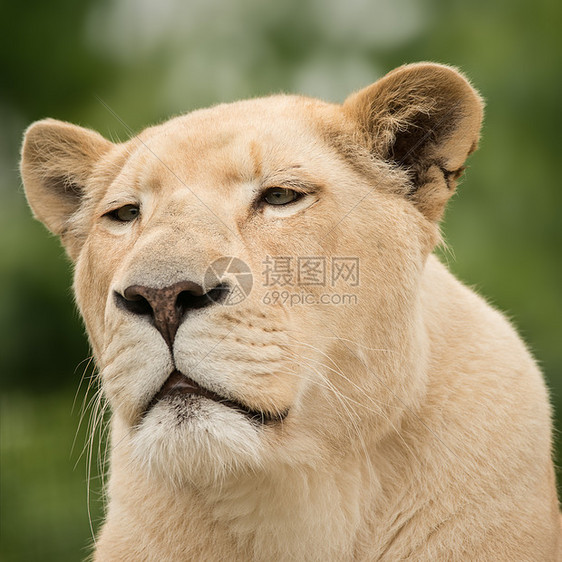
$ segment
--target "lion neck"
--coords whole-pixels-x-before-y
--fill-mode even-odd
[[[109,485],[109,508],[106,522],[98,540],[96,556],[99,560],[112,559],[121,552],[158,553],[158,559],[203,559],[208,560],[241,559],[247,560],[284,559],[306,560],[315,559],[349,559],[352,555],[366,506],[381,487],[371,471],[366,470],[365,463],[351,455],[343,457],[338,453],[330,459],[324,459],[321,466],[276,466],[258,473],[238,473],[214,485],[173,487],[134,470],[126,444],[122,440],[112,453],[112,467]],[[114,425],[113,443],[119,443],[118,431]]]

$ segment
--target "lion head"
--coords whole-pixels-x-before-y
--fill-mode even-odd
[[[190,113],[146,130],[126,143],[113,144],[94,132],[55,120],[39,121],[27,130],[21,168],[27,195],[35,215],[60,237],[75,265],[75,292],[114,419],[115,440],[148,472],[174,482],[209,480],[236,470],[258,470],[279,462],[312,463],[335,448],[365,446],[355,433],[382,436],[422,394],[425,351],[419,335],[418,286],[425,261],[438,240],[437,222],[468,154],[476,148],[482,112],[481,100],[462,75],[450,68],[430,63],[402,67],[337,106],[304,97],[278,96],[223,105]],[[304,262],[316,258],[323,269],[321,283],[296,279]],[[354,259],[354,285],[335,278],[336,259]],[[268,263],[284,273],[276,292],[264,277]],[[352,303],[341,306],[325,296],[330,293],[355,295]],[[373,397],[367,407],[357,408],[366,396]],[[298,294],[303,302],[286,302]]]

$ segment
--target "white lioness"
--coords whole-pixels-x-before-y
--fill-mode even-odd
[[[170,120],[118,145],[89,130],[50,119],[33,124],[26,133],[22,159],[23,180],[32,211],[61,239],[75,265],[75,290],[112,413],[111,458],[107,518],[96,542],[96,561],[366,561],[431,560],[548,561],[560,559],[561,531],[551,452],[551,420],[547,394],[539,369],[507,320],[453,277],[431,253],[440,239],[438,223],[468,155],[476,148],[482,115],[482,100],[461,74],[449,67],[426,63],[401,67],[338,106],[303,97],[279,96],[221,105]],[[340,305],[334,302],[346,292],[355,297]]]

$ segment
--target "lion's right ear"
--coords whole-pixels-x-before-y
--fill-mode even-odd
[[[432,63],[417,63],[398,68],[370,86],[350,96],[344,103],[344,112],[355,122],[360,133],[360,140],[371,153],[406,171],[410,180],[407,196],[428,219],[436,222],[441,218],[446,203],[455,190],[456,181],[462,173],[466,159],[477,147],[483,112],[483,102],[479,95],[461,73],[453,67]]]
[[[100,159],[113,145],[96,132],[67,123],[51,119],[45,119],[32,124],[25,133],[21,157],[21,173],[27,198],[35,216],[39,220],[53,233],[60,236],[64,235],[69,219],[79,208],[89,179],[95,165]]]

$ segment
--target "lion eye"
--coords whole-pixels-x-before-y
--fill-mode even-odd
[[[130,222],[134,220],[139,216],[140,210],[138,205],[130,204],[123,206],[106,214],[115,220],[122,222]]]
[[[290,203],[300,198],[301,194],[293,190],[279,187],[275,187],[267,190],[262,198],[269,204],[274,205],[285,205]]]

